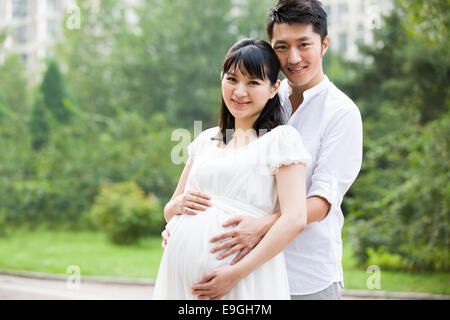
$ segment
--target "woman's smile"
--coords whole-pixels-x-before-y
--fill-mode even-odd
[[[231,100],[236,106],[240,107],[244,107],[250,104],[252,102],[246,101],[240,101],[236,99],[231,99]]]

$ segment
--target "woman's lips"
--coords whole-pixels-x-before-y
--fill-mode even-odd
[[[233,99],[231,99],[233,103],[237,105],[238,106],[243,107],[251,103],[249,102],[239,102]]]

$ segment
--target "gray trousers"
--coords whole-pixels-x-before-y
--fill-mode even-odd
[[[294,300],[340,300],[341,298],[342,293],[343,289],[341,283],[337,282],[336,282],[332,284],[332,285],[325,289],[321,291],[312,294],[304,295],[291,295],[291,299]]]

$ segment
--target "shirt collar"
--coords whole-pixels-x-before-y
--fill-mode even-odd
[[[309,99],[318,94],[322,91],[327,88],[330,82],[327,76],[325,74],[324,77],[318,84],[311,88],[303,92],[304,101]],[[288,97],[293,94],[292,93],[292,89],[287,80],[287,87]]]

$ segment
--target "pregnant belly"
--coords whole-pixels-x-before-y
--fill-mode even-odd
[[[185,274],[186,276],[193,277],[192,281],[198,281],[205,273],[225,265],[230,265],[237,253],[219,261],[216,257],[225,251],[221,251],[213,253],[209,251],[214,247],[227,240],[227,239],[212,243],[209,239],[233,228],[231,227],[225,228],[221,225],[233,216],[213,207],[209,207],[206,211],[200,212],[196,215],[185,215],[181,216],[172,229],[165,254],[167,254],[168,264],[178,274]]]

